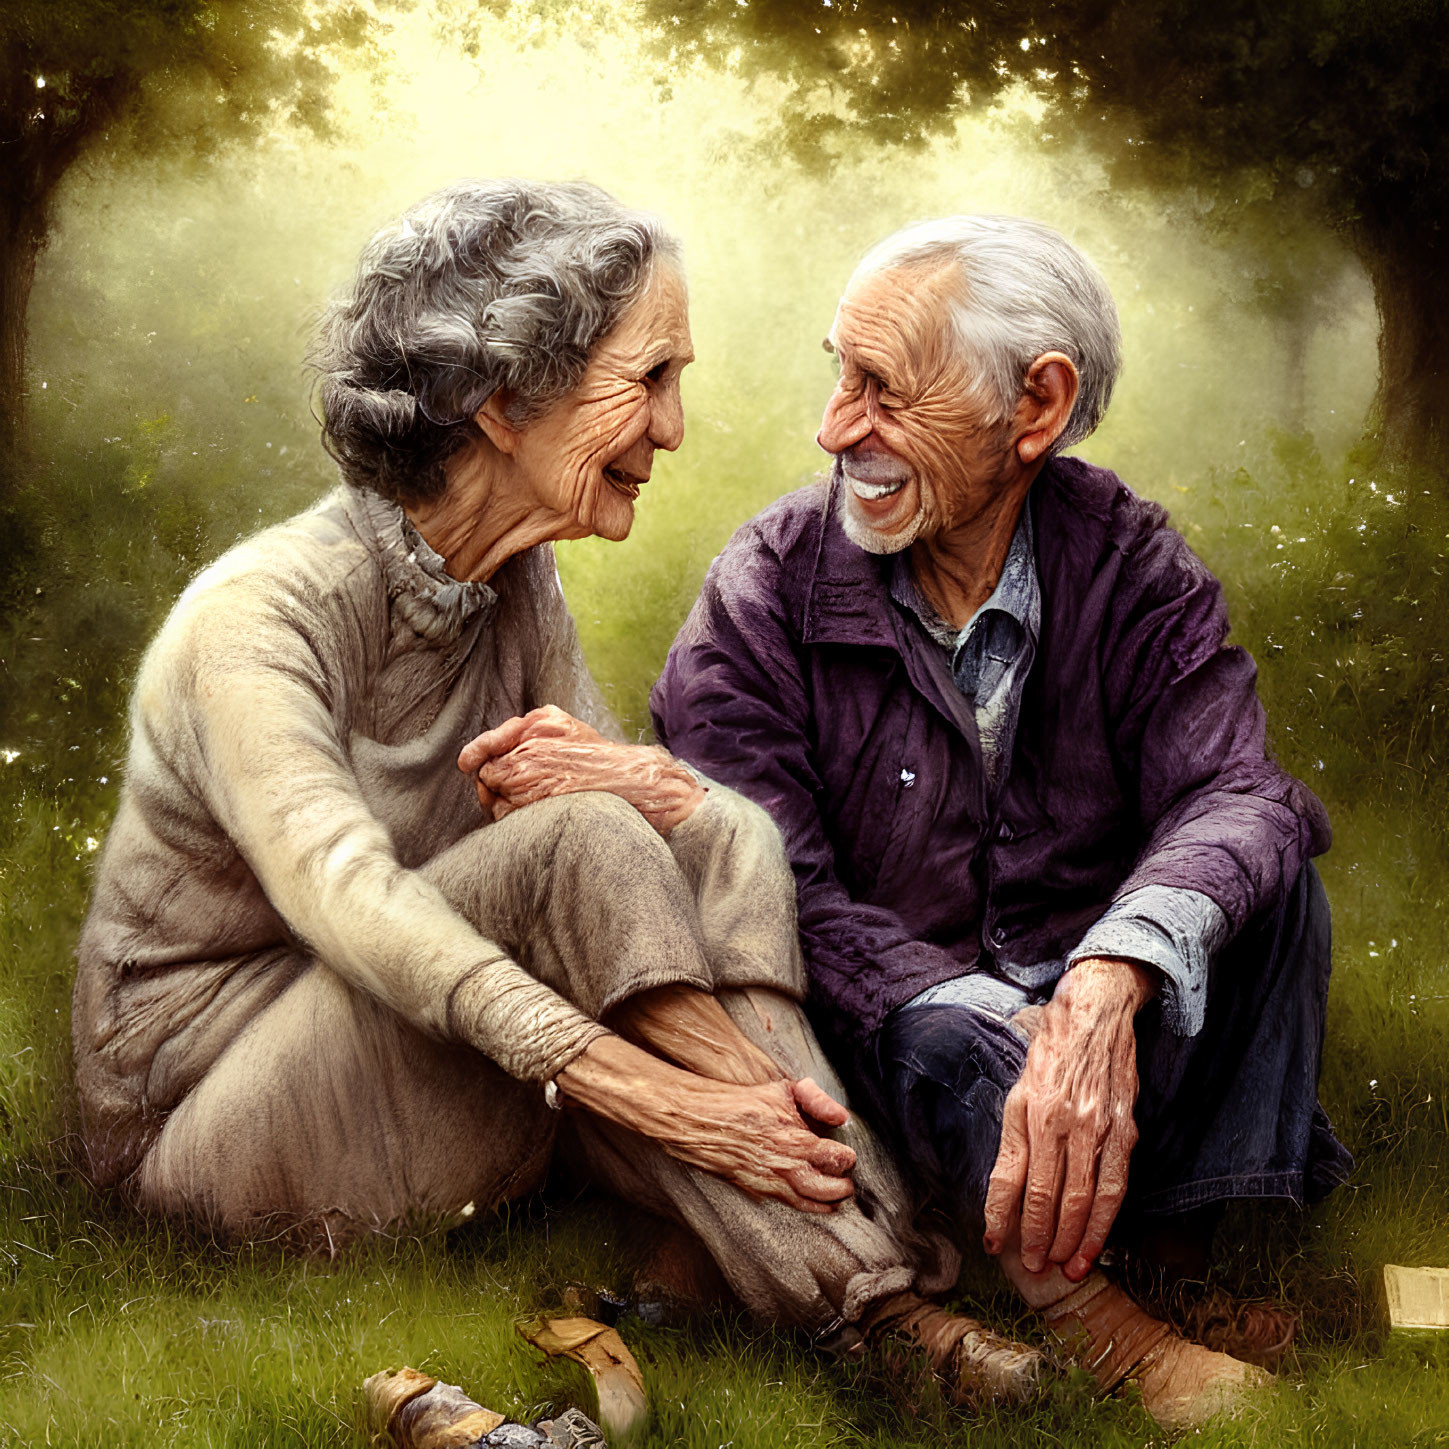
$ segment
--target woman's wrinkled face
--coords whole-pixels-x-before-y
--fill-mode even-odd
[[[665,261],[655,267],[649,283],[613,331],[596,345],[578,387],[524,429],[516,458],[539,502],[564,518],[558,537],[600,536],[617,541],[625,538],[632,528],[635,501],[650,478],[655,449],[677,450],[683,438],[684,426],[679,386],[682,369],[693,360],[685,283],[677,267]]]

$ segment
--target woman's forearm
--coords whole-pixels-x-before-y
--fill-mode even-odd
[[[689,1073],[673,1066],[619,1036],[612,1034],[597,1038],[554,1079],[565,1100],[612,1122],[648,1136],[658,1136],[662,1115],[662,1104],[686,1089]]]
[[[794,1083],[784,1079],[748,1085],[717,1082],[667,1064],[619,1037],[612,1035],[597,1038],[554,1079],[564,1099],[657,1142],[670,1156],[719,1177],[755,1196],[778,1198],[803,1211],[822,1212],[854,1191],[849,1176],[855,1160],[852,1149],[812,1131],[800,1116],[799,1100],[815,1103],[810,1110],[843,1119],[845,1110],[828,1101],[812,1082]]]
[[[741,1084],[756,1084],[784,1079],[786,1074],[765,1052],[746,1037],[715,997],[691,985],[672,984],[636,994],[613,1011],[606,1023],[625,1038],[676,1065],[711,1080]]]

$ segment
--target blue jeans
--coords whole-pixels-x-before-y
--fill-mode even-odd
[[[1330,963],[1330,915],[1319,877],[1310,864],[1276,908],[1259,914],[1210,963],[1205,1026],[1192,1038],[1179,1037],[1164,1026],[1156,1002],[1141,1010],[1136,1023],[1139,1090],[1135,1113],[1140,1136],[1131,1161],[1128,1195],[1118,1223],[1129,1230],[1135,1220],[1175,1215],[1234,1198],[1280,1198],[1311,1204],[1347,1178],[1353,1159],[1335,1136],[1317,1095]],[[926,1005],[897,1009],[879,1036],[871,1078],[859,1084],[907,1174],[967,1230],[980,1232],[989,1176],[999,1147],[1003,1104],[1025,1063],[1026,1043],[1000,1011],[963,1005]]]

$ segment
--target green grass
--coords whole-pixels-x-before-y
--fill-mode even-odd
[[[139,649],[187,575],[245,525],[226,476],[205,497],[167,476],[161,429],[145,430],[101,457],[53,451],[44,487],[22,496],[4,538],[0,746],[20,751],[0,768],[0,1444],[360,1446],[360,1383],[370,1372],[405,1362],[460,1383],[478,1400],[524,1418],[558,1402],[557,1380],[513,1331],[515,1318],[557,1305],[567,1283],[623,1285],[629,1273],[628,1214],[597,1201],[530,1203],[447,1235],[370,1243],[332,1263],[204,1243],[134,1216],[85,1182],[74,1149],[67,1021],[72,958],[95,847],[113,810],[121,770],[123,700]],[[1235,1209],[1222,1232],[1220,1275],[1230,1288],[1284,1296],[1305,1311],[1298,1356],[1277,1392],[1251,1416],[1192,1437],[1208,1445],[1449,1445],[1449,1336],[1388,1334],[1380,1276],[1385,1261],[1449,1265],[1449,971],[1446,967],[1449,791],[1440,782],[1445,715],[1443,572],[1449,505],[1357,460],[1328,467],[1298,438],[1265,439],[1243,472],[1206,474],[1172,499],[1179,522],[1228,585],[1238,636],[1260,659],[1276,749],[1330,804],[1337,842],[1321,865],[1335,914],[1336,970],[1321,1093],[1359,1163],[1353,1182],[1311,1213]],[[803,1343],[722,1315],[671,1330],[626,1320],[623,1333],[642,1361],[656,1413],[647,1443],[705,1449],[837,1445],[1139,1445],[1162,1440],[1132,1402],[1093,1403],[1080,1378],[1065,1378],[1038,1408],[966,1420],[865,1362],[830,1361]],[[588,547],[563,564],[588,645],[627,715],[643,719],[643,692],[705,562],[671,555],[631,583],[656,623],[642,643],[610,619],[610,579]],[[1031,1334],[987,1272],[973,1272],[968,1284],[994,1317]]]

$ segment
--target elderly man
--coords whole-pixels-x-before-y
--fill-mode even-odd
[[[1316,1097],[1329,961],[1327,907],[1309,859],[1328,846],[1328,824],[1317,798],[1268,759],[1252,658],[1224,643],[1228,625],[1220,587],[1163,514],[1107,471],[1058,453],[1089,435],[1105,412],[1120,362],[1116,307],[1095,269],[1054,231],[1020,219],[958,216],[908,228],[871,251],[851,278],[825,345],[840,365],[818,438],[834,459],[828,486],[790,494],[742,528],[714,565],[652,697],[656,732],[667,748],[764,805],[782,829],[795,871],[815,1016],[861,1099],[891,1135],[921,1184],[983,1238],[1020,1294],[1080,1350],[1106,1390],[1134,1374],[1149,1408],[1165,1419],[1198,1418],[1255,1376],[1243,1364],[1180,1339],[1093,1267],[1121,1214],[1120,1237],[1201,1226],[1205,1209],[1233,1197],[1319,1198],[1349,1167]]]

